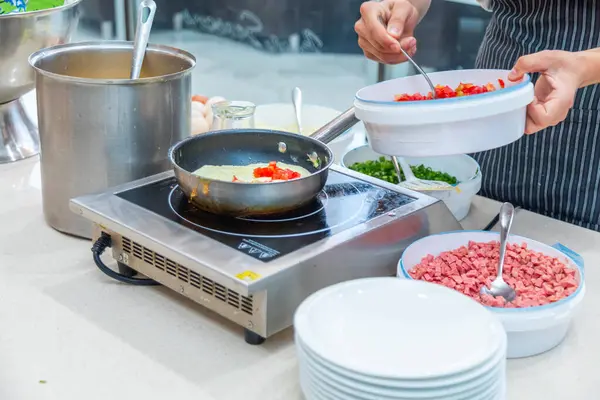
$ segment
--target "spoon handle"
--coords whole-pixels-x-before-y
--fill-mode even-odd
[[[434,84],[433,84],[428,75],[424,71],[401,46],[400,49],[403,54],[407,59],[417,70],[423,77],[427,82],[430,88],[432,94],[432,98],[435,99],[437,98]]]
[[[515,210],[511,203],[504,203],[501,208],[499,217],[500,227],[500,249],[498,271],[498,277],[501,278],[502,276],[505,257],[507,243],[509,234],[512,224]]]
[[[398,158],[396,156],[392,156],[391,159],[393,166],[398,178],[398,183],[402,182],[402,180],[401,167],[400,167]]]
[[[406,181],[412,181],[416,180],[416,178],[408,162],[402,157],[396,157],[397,160],[400,165]]]
[[[301,90],[297,87],[296,86],[293,90],[292,95],[292,101],[294,106],[297,125],[299,134],[302,134],[302,117],[301,113],[302,101],[302,94]]]
[[[135,41],[134,40],[133,58],[130,76],[131,79],[139,79],[146,50],[148,43],[151,29],[156,11],[156,3],[152,0],[142,0],[139,5]]]

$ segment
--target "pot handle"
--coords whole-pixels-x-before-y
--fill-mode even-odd
[[[584,270],[584,261],[582,257],[577,253],[563,245],[559,243],[555,243],[555,244],[550,247],[552,247],[558,250],[564,254],[568,257],[579,267],[580,267],[583,272]]]
[[[351,108],[342,113],[337,117],[310,135],[311,138],[318,140],[326,144],[328,144],[356,124],[358,120],[355,116],[355,108],[351,106]]]

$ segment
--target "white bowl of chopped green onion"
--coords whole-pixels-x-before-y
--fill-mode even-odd
[[[454,155],[450,156],[428,157],[404,157],[411,167],[416,177],[420,179],[443,181],[458,187],[459,191],[445,192],[429,191],[425,193],[442,200],[459,222],[467,216],[473,197],[480,191],[482,177],[479,165],[473,158],[467,155]],[[399,182],[390,158],[375,152],[367,144],[348,151],[342,158],[342,165],[357,172],[392,183]]]

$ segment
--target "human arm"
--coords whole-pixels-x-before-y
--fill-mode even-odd
[[[600,83],[600,48],[579,52],[572,52],[552,50],[535,53],[519,58],[509,76],[510,81],[520,81],[526,73],[536,73],[540,74],[535,86],[535,96],[533,102],[527,107],[527,116],[526,133],[531,134],[548,127],[556,125],[564,120],[574,103],[575,96],[578,89],[593,84]]]
[[[417,42],[413,35],[414,29],[429,9],[432,0],[385,0],[381,1],[366,1],[360,7],[361,17],[355,24],[355,29],[358,35],[358,43],[367,58],[379,62],[390,64],[397,64],[407,60],[400,51],[400,46],[411,55],[415,53]]]
[[[580,87],[583,87],[591,85],[600,83],[600,48],[596,48],[582,52],[580,54],[584,71],[583,71],[581,80]]]

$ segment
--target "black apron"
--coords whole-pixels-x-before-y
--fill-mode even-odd
[[[505,147],[472,155],[480,164],[483,175],[482,196],[501,201],[508,201],[534,212],[599,231],[600,225],[600,87],[593,85],[578,91],[574,106],[563,123],[523,138]],[[491,68],[510,69],[520,56],[548,49],[576,51],[600,47],[600,0],[492,0],[493,17],[488,27],[476,61],[477,68]]]

